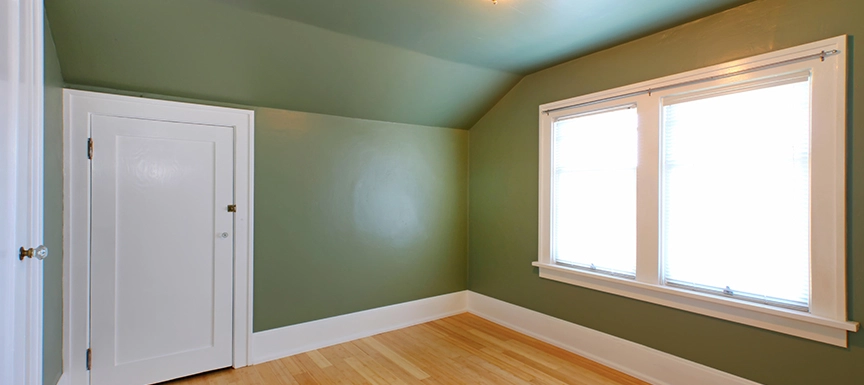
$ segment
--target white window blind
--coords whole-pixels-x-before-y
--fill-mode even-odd
[[[638,159],[638,118],[635,105],[617,109],[561,118],[553,124],[553,201],[552,250],[555,262],[630,277],[636,276],[636,174]]]
[[[733,89],[708,91],[701,95],[664,101],[661,134],[661,255],[665,284],[724,294],[747,300],[806,310],[809,306],[810,282],[810,73]]]

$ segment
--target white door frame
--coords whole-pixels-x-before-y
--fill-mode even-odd
[[[117,116],[234,128],[234,193],[237,210],[235,214],[233,317],[233,367],[238,368],[249,364],[249,343],[252,332],[253,191],[254,129],[254,111],[166,101],[83,91],[64,89],[64,300],[63,328],[64,342],[64,376],[68,376],[68,383],[74,385],[89,384],[89,373],[86,369],[86,351],[89,341],[90,184],[90,162],[87,155],[87,140],[90,136],[90,116],[95,115]],[[94,157],[98,156],[100,144],[94,143]]]
[[[0,358],[0,382],[11,379],[15,384],[42,385],[43,333],[43,263],[33,258],[18,261],[17,247],[34,248],[43,243],[43,109],[44,105],[43,14],[43,2],[38,0],[7,1],[0,4],[0,60],[6,61],[6,73],[0,74],[0,115],[1,161],[4,168],[0,182],[4,199],[2,244],[4,248],[0,254],[4,259],[0,265],[0,277],[4,293],[0,293],[0,325],[6,326],[0,335],[4,341]],[[23,237],[18,237],[18,231],[24,231]]]

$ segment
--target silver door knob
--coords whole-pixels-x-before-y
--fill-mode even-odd
[[[25,257],[34,258],[34,257],[39,260],[44,260],[48,255],[48,249],[45,245],[41,245],[36,248],[23,249],[25,247],[21,247],[19,251],[19,260],[23,260]]]
[[[227,232],[221,232],[223,233],[219,234],[219,237],[225,239],[229,237],[229,233]]]

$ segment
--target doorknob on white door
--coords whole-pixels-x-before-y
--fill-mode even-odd
[[[25,249],[22,246],[19,251],[19,260],[23,260],[26,257],[35,258],[39,260],[44,260],[48,255],[48,249],[45,245],[41,245],[36,248]]]
[[[223,233],[219,234],[219,237],[225,239],[229,237],[229,233],[227,232],[221,232]]]

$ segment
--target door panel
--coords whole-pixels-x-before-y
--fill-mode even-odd
[[[115,117],[93,116],[90,133],[94,143],[92,166],[91,336],[92,361],[91,384],[147,384],[232,365],[232,327],[233,216],[226,207],[233,202],[233,128]]]
[[[41,24],[43,17],[42,0],[3,1],[0,7],[0,384],[31,385],[42,383],[42,286],[43,263],[35,258],[19,259],[19,247],[36,248],[42,241],[43,140],[42,114],[43,86],[42,29]]]

